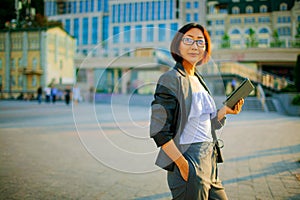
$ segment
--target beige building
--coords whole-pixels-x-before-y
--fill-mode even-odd
[[[207,0],[207,21],[208,29],[213,40],[214,48],[218,49],[226,47],[228,48],[241,49],[252,47],[267,48],[279,47],[284,48],[292,48],[296,47],[297,42],[294,37],[298,34],[297,28],[300,23],[300,2],[296,0],[271,0],[267,1],[263,0]],[[228,44],[225,44],[224,37],[225,33],[229,37]]]
[[[49,27],[45,28],[35,28],[25,29],[3,30],[0,31],[0,78],[1,98],[15,98],[22,94],[24,95],[24,98],[35,96],[36,91],[39,86],[45,87],[52,84],[58,87],[62,87],[65,85],[74,83],[74,77],[75,73],[74,68],[74,57],[76,45],[75,43],[75,39],[68,34],[62,29],[58,27]]]

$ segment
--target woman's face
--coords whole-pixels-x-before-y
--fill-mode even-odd
[[[200,29],[196,28],[191,29],[185,33],[180,44],[179,49],[180,54],[183,59],[189,63],[189,64],[194,65],[203,59],[205,51],[206,46],[206,42],[203,33]]]

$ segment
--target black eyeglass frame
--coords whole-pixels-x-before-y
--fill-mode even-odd
[[[194,40],[195,39],[184,37],[186,38],[182,38],[182,42],[187,45],[192,46],[196,41],[196,45],[199,47],[205,47],[207,43],[204,39]],[[187,40],[191,41],[193,42],[187,42]]]

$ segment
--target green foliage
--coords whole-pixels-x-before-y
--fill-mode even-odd
[[[293,98],[292,103],[293,105],[297,105],[300,106],[300,94],[297,95]]]
[[[247,39],[246,44],[247,48],[258,47],[258,43],[259,44],[256,38],[256,34],[254,30],[251,28],[250,27],[249,34],[248,33],[249,37]]]
[[[292,45],[294,46],[292,47],[299,48],[300,48],[300,23],[298,23],[297,32],[295,36],[295,41]]]
[[[274,30],[273,34],[272,35],[273,39],[271,43],[270,44],[271,47],[280,47],[285,43],[279,39],[279,35],[277,31],[278,30]]]
[[[225,33],[222,38],[222,41],[221,48],[230,48],[230,38],[228,34],[226,33]]]
[[[286,87],[281,89],[281,92],[286,93],[292,93],[297,92],[297,90],[295,86],[296,85],[290,84],[289,83]]]

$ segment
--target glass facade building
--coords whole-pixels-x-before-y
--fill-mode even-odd
[[[95,87],[97,91],[108,93],[127,93],[138,87],[141,82],[146,81],[155,82],[160,73],[160,63],[150,67],[140,67],[136,70],[128,70],[134,68],[134,66],[144,65],[147,59],[152,63],[158,62],[156,56],[159,55],[166,59],[164,56],[171,56],[168,52],[170,43],[175,33],[181,25],[190,22],[197,22],[205,25],[205,0],[100,0],[44,0],[45,4],[45,13],[49,20],[61,21],[66,31],[76,39],[77,47],[77,55],[78,59],[87,57],[90,63],[96,63],[89,66],[82,67],[81,63],[77,63],[77,81],[85,80],[88,84],[86,91],[91,86]],[[120,65],[113,66],[107,66],[105,61],[112,58],[121,58]],[[148,93],[152,91],[152,87],[140,88],[138,93]],[[124,80],[116,86],[115,84],[126,74],[130,74],[129,80]],[[117,59],[112,65],[119,62]]]
[[[199,0],[182,1],[178,0],[141,0],[137,1],[131,0],[45,0],[45,13],[50,20],[58,20],[62,22],[66,31],[77,39],[78,53],[86,54],[98,45],[101,45],[101,50],[100,48],[92,55],[106,57],[120,55],[138,48],[145,47],[168,48],[175,31],[184,23],[193,21],[205,24],[205,0]],[[109,50],[114,49],[114,51]]]

